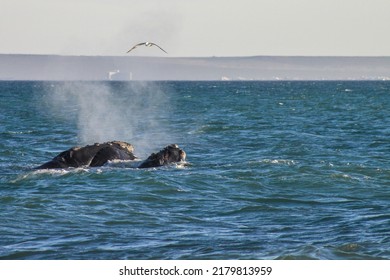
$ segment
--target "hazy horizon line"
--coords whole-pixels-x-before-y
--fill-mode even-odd
[[[261,55],[263,54],[255,55],[251,55],[239,56],[241,55],[233,56],[168,56],[157,56],[151,55],[153,56],[137,55],[126,55],[125,53],[122,55],[88,55],[82,54],[78,55],[66,54],[43,54],[13,53],[0,53],[0,55],[7,55],[12,56],[16,55],[23,56],[50,56],[73,57],[122,57],[133,58],[131,57],[138,58],[244,58],[267,57],[279,57],[284,58],[282,57],[301,58],[390,58],[390,55],[361,55],[363,56],[357,55]]]

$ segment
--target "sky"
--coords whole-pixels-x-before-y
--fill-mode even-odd
[[[54,54],[58,55],[129,56],[191,57],[277,55],[286,56],[390,56],[390,38],[389,34],[390,22],[390,0],[384,0],[149,0],[0,0],[0,54]],[[129,54],[125,54],[134,44],[145,41],[154,42],[166,50],[168,54],[163,53],[157,48],[138,48]]]

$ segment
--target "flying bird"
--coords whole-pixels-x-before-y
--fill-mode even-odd
[[[149,47],[155,46],[157,47],[164,52],[167,53],[166,51],[156,44],[151,42],[141,42],[143,43],[139,43],[135,45],[128,51],[126,52],[128,53],[135,49],[136,48],[140,46],[144,46]]]

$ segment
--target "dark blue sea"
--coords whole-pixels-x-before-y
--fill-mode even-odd
[[[0,88],[0,259],[390,259],[390,82],[369,81],[259,82],[43,82],[2,81]],[[138,169],[130,162],[113,161],[102,167],[52,170],[37,170],[33,169],[70,147],[111,140],[126,141],[134,145],[136,155],[142,159],[174,142],[187,152],[187,166],[173,165],[160,168]]]

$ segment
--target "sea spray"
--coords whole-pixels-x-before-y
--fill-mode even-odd
[[[165,88],[156,83],[144,82],[58,82],[46,88],[45,103],[49,109],[50,116],[63,119],[74,123],[77,130],[77,145],[82,145],[113,140],[118,140],[130,142],[135,146],[137,155],[145,156],[151,152],[162,147],[167,144],[174,143],[176,139],[173,133],[166,127],[173,105],[167,92],[170,88]]]

